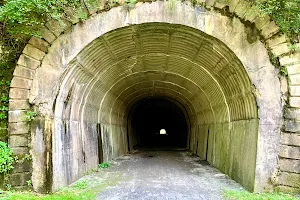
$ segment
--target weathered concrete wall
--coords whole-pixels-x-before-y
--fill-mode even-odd
[[[195,136],[195,140],[192,140],[193,145],[191,150],[199,155],[201,159],[206,160],[221,171],[240,183],[250,191],[254,191],[255,181],[256,160],[257,144],[257,134],[259,121],[256,119],[242,120],[229,123],[215,124],[203,125],[199,125]],[[198,151],[196,145],[198,142]]]
[[[51,179],[52,177],[52,171],[53,167],[52,160],[52,145],[53,127],[52,120],[47,118],[39,117],[31,125],[31,136],[30,153],[32,157],[32,177],[27,180],[31,180],[35,191],[37,191],[45,193],[51,189],[52,183]]]
[[[137,100],[150,94],[173,97],[177,99],[187,108],[191,121],[195,122],[190,132],[190,136],[196,138],[205,138],[207,133],[196,135],[200,124],[208,124],[215,137],[237,142],[244,136],[233,125],[246,122],[245,127],[255,128],[250,120],[259,119],[258,134],[246,134],[252,139],[258,137],[254,191],[259,191],[273,189],[269,181],[278,169],[277,155],[280,154],[280,169],[285,173],[274,184],[286,185],[280,189],[295,185],[287,177],[295,178],[297,173],[291,165],[286,167],[286,158],[292,159],[293,166],[297,166],[297,153],[300,145],[285,140],[290,137],[298,138],[297,134],[290,134],[298,131],[297,114],[289,115],[284,131],[292,136],[282,133],[282,145],[279,153],[280,130],[282,122],[282,107],[280,85],[276,71],[270,63],[266,47],[279,57],[281,65],[288,65],[288,71],[291,76],[289,106],[294,113],[298,112],[299,102],[297,94],[299,55],[287,55],[289,51],[285,36],[277,35],[278,28],[268,17],[262,18],[244,1],[209,1],[205,6],[217,9],[209,12],[202,7],[194,7],[188,2],[171,2],[138,3],[131,11],[120,7],[113,8],[107,12],[95,14],[95,10],[88,6],[92,16],[86,22],[72,26],[68,23],[60,29],[48,24],[42,32],[43,39],[32,38],[19,60],[10,92],[10,113],[9,117],[11,132],[23,137],[28,135],[29,131],[23,120],[24,114],[29,108],[28,102],[39,106],[40,114],[53,121],[53,174],[61,180],[52,189],[56,189],[71,182],[96,165],[99,158],[97,147],[97,124],[101,123],[101,129],[105,158],[110,159],[126,151],[126,112]],[[244,162],[239,159],[237,166],[233,161],[224,165],[224,158],[232,154],[221,151],[229,145],[225,142],[216,141],[209,137],[208,160],[241,182],[251,190],[253,179],[251,172],[241,175]],[[158,27],[144,26],[141,31],[130,24],[141,24],[151,22],[178,24],[179,35],[174,34],[174,43],[172,40],[174,28],[167,32],[152,32],[147,36],[147,31],[163,29]],[[28,148],[14,142],[11,136],[10,143],[16,153],[26,153]],[[219,9],[229,6],[229,11],[237,16],[232,18],[218,14]],[[78,159],[69,158],[67,166],[64,155],[77,155]],[[255,28],[245,26],[240,19],[254,24]],[[91,160],[83,161],[86,153],[91,154]],[[230,174],[230,167],[238,169],[236,174]],[[73,168],[72,174],[67,174],[66,166]],[[265,42],[258,41],[257,30]],[[231,133],[238,135],[232,140],[228,137]],[[254,152],[242,154],[253,158]],[[201,41],[209,44],[201,49]],[[189,145],[194,151],[195,145],[192,141]],[[204,147],[198,147],[200,156]],[[186,68],[196,62],[198,66]],[[143,78],[134,80],[136,74]],[[196,37],[190,41],[181,40]],[[194,53],[204,53],[202,57]],[[148,45],[143,46],[144,38]],[[124,27],[123,31],[114,29]],[[190,29],[186,27],[195,28],[198,32]],[[232,149],[238,146],[233,143]],[[155,36],[155,40],[151,40],[151,36]],[[169,63],[163,66],[162,62]],[[203,146],[205,140],[201,139]],[[281,85],[285,88],[282,80]]]

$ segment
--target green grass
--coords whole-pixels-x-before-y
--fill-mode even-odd
[[[95,199],[96,194],[83,192],[67,191],[60,192],[53,194],[46,195],[42,195],[31,192],[18,192],[12,191],[14,192],[7,192],[2,195],[0,195],[0,199],[7,200],[75,200],[79,199],[86,200]]]
[[[81,180],[83,181],[79,181],[75,183],[75,187],[79,189],[84,189],[88,187],[88,182],[85,180]]]
[[[44,195],[35,193],[30,191],[23,192],[15,191],[0,191],[0,200],[91,200],[96,198],[97,194],[104,191],[110,187],[114,186],[118,184],[122,177],[122,173],[116,172],[109,173],[95,173],[92,175],[84,178],[67,187],[63,188],[57,192],[52,194],[48,194]]]
[[[107,162],[106,162],[99,164],[98,167],[101,168],[107,168],[111,166],[111,163]]]
[[[278,193],[251,193],[247,191],[241,190],[242,191],[230,190],[225,190],[223,194],[226,200],[299,200],[300,198],[298,198],[290,194]]]

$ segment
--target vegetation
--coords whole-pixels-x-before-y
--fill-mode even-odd
[[[88,182],[85,180],[80,180],[82,181],[77,181],[75,185],[76,188],[81,189],[87,188]]]
[[[2,199],[5,200],[78,200],[76,199],[88,200],[95,199],[96,194],[83,192],[81,190],[80,192],[71,190],[73,191],[65,190],[67,191],[61,191],[57,193],[48,195],[42,195],[31,192],[17,192],[13,191],[11,192],[7,192],[2,195]],[[1,193],[0,196],[1,198]]]
[[[14,168],[13,165],[14,162],[13,153],[6,143],[0,141],[0,174],[5,174],[7,173]]]
[[[38,194],[31,191],[20,192],[18,191],[0,191],[0,199],[7,200],[79,200],[77,199],[88,200],[95,199],[97,194],[105,190],[109,187],[114,186],[122,179],[122,173],[116,172],[111,173],[94,173],[93,175],[80,180],[69,186],[61,189],[57,193],[42,195],[44,194]],[[28,185],[33,183],[31,181],[27,181]]]
[[[300,37],[300,11],[299,13],[300,7],[300,0],[258,0],[254,2],[256,3],[255,4],[259,9],[261,11],[262,15],[269,15],[276,23],[281,29],[282,32],[292,39],[292,42],[299,42]]]
[[[111,166],[111,163],[105,162],[100,164],[97,166],[100,168],[107,168]]]
[[[34,120],[38,115],[36,112],[32,111],[27,111],[25,115],[25,118],[27,122],[30,122]]]
[[[230,200],[299,200],[300,198],[294,196],[290,194],[278,193],[251,193],[247,191],[241,190],[243,191],[229,190],[225,190],[223,196],[224,194],[225,199]]]

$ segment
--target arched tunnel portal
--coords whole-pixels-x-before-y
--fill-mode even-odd
[[[280,85],[276,70],[270,62],[267,50],[262,42],[249,37],[249,29],[237,18],[229,18],[213,11],[206,11],[178,1],[173,10],[166,10],[167,2],[153,2],[141,5],[129,11],[119,7],[94,15],[83,23],[78,23],[64,32],[46,32],[45,37],[50,44],[46,54],[34,47],[45,43],[31,41],[24,50],[16,69],[10,92],[10,125],[12,129],[27,134],[22,116],[28,108],[28,100],[39,115],[30,128],[32,164],[32,178],[33,186],[36,191],[56,190],[75,181],[103,161],[108,161],[131,151],[134,147],[148,142],[147,146],[174,146],[187,148],[250,190],[263,191],[273,187],[270,178],[278,166],[278,158],[282,110]],[[28,75],[33,79],[25,85],[19,74],[25,74],[25,65],[34,68],[34,73]],[[26,149],[12,143],[15,152]],[[158,135],[160,129],[165,129],[168,135]],[[15,136],[11,134],[11,142]]]
[[[68,184],[77,179],[86,168],[93,168],[101,160],[107,161],[125,153],[138,145],[137,136],[143,137],[142,133],[131,131],[135,129],[148,132],[149,139],[155,139],[150,136],[160,130],[154,129],[159,125],[160,121],[152,121],[151,117],[160,118],[152,113],[159,110],[170,117],[176,109],[169,107],[174,103],[163,101],[157,101],[161,98],[170,99],[177,102],[184,110],[185,117],[181,116],[181,120],[188,121],[189,127],[180,134],[187,135],[178,139],[182,146],[187,147],[202,158],[240,182],[253,191],[256,161],[256,152],[258,125],[258,112],[252,84],[242,64],[233,52],[220,41],[198,30],[181,25],[161,23],[144,23],[114,30],[103,35],[96,39],[81,51],[70,63],[64,74],[57,97],[54,102],[55,114],[55,131],[53,143],[53,175],[55,180],[53,188],[57,188],[56,184]],[[134,108],[138,109],[133,116],[129,125],[130,111]],[[151,111],[141,111],[151,105]],[[98,138],[101,138],[102,142],[100,151]],[[150,125],[151,121],[156,124]]]

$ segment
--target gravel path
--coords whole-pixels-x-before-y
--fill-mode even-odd
[[[234,189],[238,190],[243,188],[239,184],[232,180],[222,173],[207,164],[206,162],[200,161],[198,157],[191,156],[189,152],[183,151],[139,151],[128,156],[124,156],[118,159],[113,167],[109,168],[107,173],[118,174],[119,179],[114,185],[108,187],[96,196],[98,200],[102,200],[106,199],[111,200],[136,200],[140,200],[145,199],[149,200],[168,199],[183,199],[194,200],[192,199],[215,200],[222,199],[222,191],[225,189]],[[107,176],[106,179],[113,179],[113,176]]]

